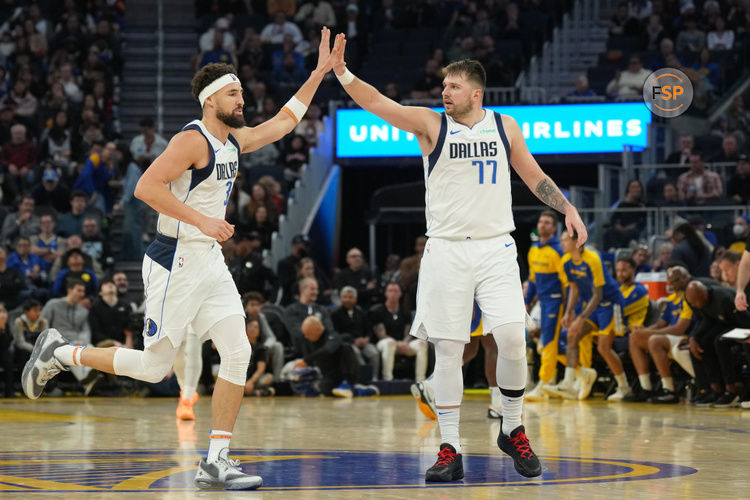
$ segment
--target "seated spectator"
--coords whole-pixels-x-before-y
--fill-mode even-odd
[[[248,317],[246,320],[246,334],[252,350],[251,359],[248,366],[244,391],[244,396],[270,396],[275,394],[272,384],[274,380],[274,376],[270,373],[266,372],[268,365],[268,352],[262,340],[260,326],[258,320],[253,318]]]
[[[270,296],[276,282],[276,278],[272,270],[263,263],[262,250],[260,238],[257,233],[238,234],[235,239],[234,255],[228,266],[239,291],[243,295],[248,292],[257,292],[265,296]]]
[[[429,59],[426,63],[424,68],[419,76],[412,86],[411,99],[418,99],[439,98],[442,93],[442,78],[439,73],[441,69],[436,61]]]
[[[637,246],[631,254],[630,259],[632,259],[635,265],[635,274],[642,272],[650,272],[652,269],[650,265],[649,266],[650,254],[647,246]]]
[[[629,351],[638,375],[639,387],[634,389],[631,395],[625,397],[624,401],[630,402],[677,403],[680,399],[676,396],[668,358],[670,354],[692,375],[693,371],[690,357],[685,355],[684,351],[680,352],[679,345],[686,340],[686,334],[692,322],[693,312],[684,300],[684,294],[687,284],[691,279],[689,272],[681,266],[675,266],[667,269],[667,282],[673,291],[666,300],[666,306],[660,318],[655,324],[644,326],[635,326],[629,337]],[[652,356],[662,379],[662,389],[656,394],[651,381],[647,351]]]
[[[65,254],[65,253],[53,261],[49,274],[49,281],[53,283],[59,272],[66,265]],[[67,238],[65,241],[66,252],[72,249],[79,249],[82,253],[83,243],[81,237],[77,235],[74,235]],[[100,265],[87,254],[83,253],[85,267],[88,267],[94,270],[97,275],[98,276],[104,275]]]
[[[668,35],[661,21],[661,17],[657,14],[653,14],[649,16],[645,29],[645,34],[646,44],[645,49],[648,51],[654,51],[658,49],[662,40]]]
[[[30,127],[36,124],[36,116],[38,109],[38,100],[29,90],[27,85],[21,78],[17,78],[10,92],[5,95],[0,101],[0,106],[7,106],[13,109],[15,117]]]
[[[293,20],[298,23],[303,23],[308,26],[313,27],[325,26],[332,27],[336,27],[336,16],[332,6],[327,0],[315,0],[301,5]]]
[[[225,17],[219,17],[209,29],[199,37],[199,49],[203,52],[212,50],[215,45],[215,40],[218,38],[219,47],[227,51],[232,53],[236,51],[235,39],[230,27],[230,21]]]
[[[266,206],[262,205],[257,207],[251,219],[244,229],[249,233],[254,232],[257,234],[260,239],[260,245],[262,249],[271,249],[271,239],[273,232],[277,230],[279,227],[268,220],[268,211]]]
[[[677,188],[675,184],[670,182],[665,183],[663,188],[662,199],[657,202],[657,205],[661,207],[683,207],[687,205],[686,201],[680,199],[678,193]]]
[[[299,291],[299,296],[297,300],[286,307],[283,320],[292,341],[295,352],[300,353],[300,344],[303,338],[301,327],[302,321],[307,317],[311,315],[317,315],[328,331],[335,331],[330,319],[330,315],[327,308],[317,303],[318,293],[319,290],[316,278],[304,278],[298,283]]]
[[[65,287],[66,280],[76,280],[82,283],[85,287],[85,297],[81,298],[81,303],[87,307],[91,306],[91,298],[95,296],[99,288],[99,283],[95,273],[91,268],[85,267],[84,255],[80,249],[72,248],[67,251],[63,258],[66,266],[58,272],[50,291],[52,297],[58,297],[63,295],[66,291]]]
[[[671,261],[684,263],[686,268],[692,270],[692,275],[698,277],[708,277],[710,273],[711,251],[694,227],[688,223],[683,223],[676,227],[672,233],[673,249],[670,257]]]
[[[732,131],[738,131],[745,135],[750,134],[750,111],[745,109],[744,100],[743,95],[738,95],[734,99],[730,108],[726,115],[728,128]]]
[[[679,32],[675,41],[676,48],[678,52],[682,52],[686,51],[693,52],[698,52],[705,45],[706,39],[706,33],[699,29],[695,16],[691,15],[684,18],[684,29]]]
[[[281,45],[283,43],[285,35],[290,34],[295,44],[299,43],[303,38],[301,31],[294,23],[287,21],[286,15],[282,12],[277,12],[274,16],[274,21],[266,25],[260,33],[260,38],[263,44],[269,43]]]
[[[631,16],[629,11],[627,2],[624,1],[619,3],[615,15],[610,19],[609,32],[610,36],[631,36],[639,34],[641,30],[639,20]]]
[[[70,207],[70,191],[64,185],[59,182],[59,176],[55,168],[50,165],[43,170],[42,178],[42,182],[32,189],[32,195],[36,206],[40,207],[47,206],[52,208],[58,213],[65,213]]]
[[[651,72],[641,66],[640,58],[635,55],[630,57],[628,68],[624,71],[618,71],[614,78],[608,84],[606,90],[608,95],[615,97],[641,97],[642,91],[645,81]]]
[[[701,76],[703,81],[709,83],[706,87],[707,91],[717,92],[719,90],[721,74],[719,66],[711,60],[711,53],[708,49],[704,48],[700,52],[697,61],[693,64],[692,69],[696,71]]]
[[[674,42],[669,38],[664,37],[659,44],[659,54],[651,60],[648,68],[654,71],[668,66],[667,62],[669,58],[676,55],[674,51]]]
[[[240,216],[240,220],[247,224],[251,221],[256,210],[260,206],[264,206],[267,210],[268,220],[273,224],[277,224],[279,215],[278,206],[269,194],[267,189],[264,185],[257,183],[252,186],[250,202],[246,205]]]
[[[297,300],[299,296],[299,282],[305,278],[314,278],[318,281],[319,289],[323,287],[322,293],[319,291],[316,302],[321,305],[330,305],[333,291],[328,286],[328,280],[318,278],[319,271],[316,267],[312,258],[304,257],[299,261],[297,269],[296,279],[292,284],[290,288],[283,290],[284,297],[292,297],[292,300]]]
[[[199,55],[197,69],[201,68],[211,63],[223,63],[230,64],[236,67],[237,63],[236,58],[233,52],[227,50],[222,47],[222,32],[219,31],[214,32],[213,44],[209,50],[205,50]]]
[[[101,342],[118,347],[133,348],[133,333],[131,323],[131,315],[132,311],[130,305],[119,299],[116,286],[112,280],[108,278],[102,281],[98,292],[98,296],[94,301],[88,316],[92,344],[98,346]]]
[[[113,204],[111,190],[108,184],[115,174],[115,170],[113,162],[115,160],[116,148],[115,143],[110,141],[105,146],[100,153],[94,153],[89,156],[75,182],[73,189],[85,192],[89,198],[88,201],[89,205],[97,209],[104,214],[110,213]]]
[[[242,296],[244,307],[248,320],[254,320],[258,321],[260,338],[262,339],[262,344],[268,354],[266,361],[270,366],[269,373],[273,373],[275,379],[280,380],[281,371],[284,364],[284,344],[279,340],[261,308],[265,300],[263,296],[256,292],[248,292]]]
[[[379,378],[381,354],[371,341],[372,330],[366,312],[357,305],[357,292],[355,288],[346,285],[340,292],[341,305],[331,312],[331,319],[334,327],[342,336],[345,341],[352,345],[360,365],[370,365],[373,369],[373,381]]]
[[[304,67],[298,66],[295,57],[293,53],[285,53],[283,60],[283,64],[279,67],[274,68],[269,77],[271,84],[278,94],[285,96],[294,94],[294,90],[300,87],[307,79],[308,73]]]
[[[283,162],[284,166],[284,174],[287,181],[292,184],[300,177],[300,171],[303,165],[307,164],[309,160],[309,148],[304,138],[299,135],[295,135],[288,143],[287,149],[285,149]]]
[[[42,259],[41,267],[47,274],[47,278],[50,278],[49,274],[54,260],[63,255],[66,250],[66,244],[63,238],[54,233],[55,225],[54,218],[49,214],[45,214],[40,217],[40,232],[30,238],[31,246],[31,252]]]
[[[739,265],[742,254],[739,252],[732,250],[727,250],[722,255],[720,259],[718,259],[718,264],[721,271],[721,283],[725,286],[736,288]]]
[[[29,238],[37,234],[40,229],[40,221],[38,216],[34,215],[34,198],[27,194],[19,198],[18,207],[18,211],[5,216],[0,234],[0,239],[3,245],[8,246],[12,245],[19,236],[23,236]]]
[[[266,192],[270,199],[275,205],[279,214],[284,212],[284,198],[282,194],[281,184],[275,178],[270,175],[264,175],[256,182],[266,188]]]
[[[607,247],[624,247],[629,245],[631,241],[638,240],[643,230],[643,221],[645,212],[622,211],[621,209],[641,208],[645,207],[644,191],[641,183],[637,180],[631,180],[627,186],[625,196],[623,200],[618,201],[617,206],[612,214],[610,221],[611,225],[607,234]]]
[[[145,251],[143,244],[143,235],[145,231],[146,204],[136,198],[134,193],[138,181],[149,164],[147,157],[142,157],[140,161],[126,160],[127,168],[125,176],[123,180],[122,193],[120,198],[113,208],[114,212],[124,212],[122,231],[122,243],[120,253],[120,259],[124,261],[138,261],[142,259]]]
[[[294,134],[302,136],[310,147],[314,147],[317,145],[318,135],[324,131],[324,125],[321,116],[320,106],[314,102],[310,104],[307,112],[295,129]]]
[[[700,205],[719,200],[722,194],[722,183],[719,175],[714,172],[706,170],[704,160],[705,153],[698,151],[693,151],[690,157],[690,170],[680,175],[677,183],[678,193],[681,200],[685,200],[688,204],[695,205]]]
[[[88,255],[104,269],[109,269],[114,265],[114,261],[108,240],[102,234],[99,229],[99,224],[97,218],[93,217],[86,217],[83,221],[81,238],[83,243],[82,252]]]
[[[57,221],[57,234],[66,237],[74,235],[82,235],[82,225],[84,217],[97,211],[92,208],[87,208],[87,204],[88,196],[85,191],[79,190],[74,190],[70,196],[70,211],[63,213]]]
[[[746,248],[746,241],[750,233],[750,216],[744,215],[736,218],[732,227],[732,239],[733,243],[727,249],[741,254]]]
[[[375,279],[370,270],[364,261],[362,252],[359,248],[353,247],[347,253],[346,258],[347,266],[340,271],[336,277],[334,288],[340,290],[347,286],[351,286],[358,290],[358,303],[364,307],[368,307],[373,303],[377,293]]]
[[[27,135],[27,127],[19,122],[10,127],[11,135],[10,140],[2,145],[0,152],[0,164],[5,174],[4,182],[7,186],[6,191],[11,197],[8,201],[13,201],[25,191],[31,188],[34,176],[33,170],[36,160],[36,148]]]
[[[144,117],[139,124],[141,133],[133,138],[130,144],[130,151],[135,162],[145,160],[147,165],[154,161],[166,148],[168,141],[156,132],[153,119],[149,117]]]
[[[575,81],[575,90],[572,91],[564,96],[568,99],[573,98],[573,99],[580,98],[593,97],[597,94],[589,87],[589,83],[588,79],[586,75],[579,75]]]
[[[734,135],[729,134],[723,137],[722,142],[721,152],[713,158],[713,162],[726,163],[734,163],[739,161],[740,152],[738,149],[737,140]]]
[[[731,198],[734,203],[743,205],[747,204],[750,199],[750,159],[746,154],[742,154],[737,157],[737,167],[736,174],[727,182],[727,195]]]
[[[19,236],[16,241],[16,250],[7,257],[7,266],[18,270],[25,277],[25,288],[21,293],[21,299],[33,298],[44,302],[48,298],[47,289],[48,285],[46,272],[43,268],[43,262],[41,258],[31,252],[31,246],[30,239],[24,236]]]
[[[400,286],[395,283],[389,283],[385,291],[385,302],[379,305],[372,311],[370,319],[377,342],[377,347],[381,354],[382,362],[382,372],[383,380],[393,380],[393,372],[396,354],[416,357],[415,370],[415,381],[425,381],[428,361],[428,344],[423,340],[414,338],[409,333],[411,315],[401,306],[400,301],[402,294]]]
[[[291,35],[286,34],[282,46],[274,52],[271,57],[271,64],[273,69],[282,68],[285,64],[285,59],[288,54],[292,54],[295,62],[295,68],[305,69],[305,58],[301,53],[295,50],[295,43]]]
[[[11,398],[15,396],[15,381],[18,378],[15,373],[15,366],[12,347],[13,339],[8,327],[8,313],[4,305],[0,302],[0,366],[4,375],[4,398]]]
[[[28,299],[23,304],[23,313],[15,319],[10,327],[16,349],[15,356],[16,366],[23,366],[29,358],[37,338],[42,332],[48,328],[48,322],[41,314],[42,307],[41,302],[34,299]]]
[[[380,277],[380,281],[379,283],[380,289],[385,290],[387,283],[397,283],[401,280],[400,273],[401,257],[396,254],[389,254],[386,258],[383,271]]]
[[[664,161],[664,163],[688,165],[690,162],[690,157],[694,148],[694,139],[692,135],[682,135],[680,139],[681,148],[677,151],[673,151]]]
[[[89,310],[81,304],[86,300],[86,287],[83,282],[72,276],[65,283],[66,294],[62,297],[50,299],[42,309],[42,317],[46,318],[50,328],[56,328],[71,344],[86,345],[91,345],[91,332],[88,319]],[[89,395],[98,381],[99,373],[86,366],[72,366],[69,370],[82,386],[85,395]]]
[[[715,20],[714,29],[709,31],[706,40],[707,48],[712,51],[717,50],[731,50],[734,45],[735,35],[733,29],[726,29],[726,20],[720,16]]]
[[[75,141],[68,122],[68,116],[66,111],[58,111],[54,116],[54,123],[42,133],[40,140],[40,152],[39,157],[44,158],[49,160],[54,168],[58,168],[65,172],[70,171],[75,165],[73,160],[77,155],[75,152]],[[53,88],[62,88],[59,84],[53,86]],[[60,90],[61,97],[64,97],[63,91]]]
[[[652,271],[657,272],[666,272],[670,262],[671,254],[673,247],[673,243],[667,242],[660,245],[657,251],[656,257],[652,263]]]

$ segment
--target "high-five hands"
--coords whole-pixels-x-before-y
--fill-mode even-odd
[[[341,33],[335,36],[333,51],[331,51],[330,44],[330,30],[326,27],[321,28],[321,39],[319,47],[318,60],[316,68],[316,71],[326,73],[331,70],[334,64],[337,51],[340,51],[342,61],[343,59],[343,48],[345,44],[345,35]]]

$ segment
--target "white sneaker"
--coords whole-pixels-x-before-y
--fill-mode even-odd
[[[228,448],[223,448],[219,454],[219,458],[215,462],[207,463],[204,458],[200,461],[194,482],[197,487],[201,489],[214,489],[245,490],[256,489],[263,485],[261,476],[253,476],[243,473],[239,468],[239,461],[228,459]]]
[[[55,376],[61,371],[67,371],[67,368],[55,358],[54,353],[55,349],[68,343],[66,339],[60,334],[58,330],[50,328],[42,332],[37,339],[29,359],[26,363],[23,369],[21,378],[22,388],[27,397],[31,399],[36,399],[40,397],[47,382]]]
[[[437,411],[435,402],[434,393],[430,384],[425,382],[418,382],[411,385],[410,389],[413,396],[416,400],[420,411],[428,418],[432,420],[437,420]]]
[[[525,401],[540,401],[549,399],[548,394],[544,390],[544,386],[548,385],[541,381],[534,387],[534,388],[525,395]]]
[[[750,409],[750,400],[745,400],[740,403],[740,407],[744,409]]]
[[[624,397],[632,393],[631,389],[627,386],[624,388],[618,386],[616,391],[607,397],[607,401],[613,401],[617,402],[622,401]]]
[[[501,408],[497,408],[491,405],[488,407],[487,418],[492,419],[502,419],[502,410]]]
[[[553,397],[573,400],[578,399],[579,389],[577,382],[570,383],[564,380],[556,385],[544,385],[542,389],[548,396]]]
[[[338,386],[332,390],[332,394],[334,397],[349,398],[353,398],[353,393],[351,388],[348,383],[344,381]]]
[[[577,399],[584,400],[590,395],[593,385],[596,381],[598,375],[595,369],[582,367],[578,376],[578,380],[580,385]]]

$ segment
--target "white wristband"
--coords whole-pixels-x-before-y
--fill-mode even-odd
[[[336,75],[336,76],[341,83],[343,85],[347,85],[351,83],[355,77],[349,70],[347,67],[345,71],[342,75]]]
[[[297,123],[299,123],[309,107],[305,105],[294,96],[292,96],[288,102],[284,106],[282,110],[286,112],[295,119]]]

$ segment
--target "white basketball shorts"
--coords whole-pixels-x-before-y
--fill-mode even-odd
[[[410,332],[413,336],[424,339],[450,339],[469,343],[473,303],[475,297],[483,314],[483,332],[488,335],[496,327],[509,323],[524,323],[526,314],[517,258],[517,248],[514,240],[508,233],[494,238],[477,240],[461,240],[457,241],[434,238],[428,240],[421,261],[417,294],[416,314]]]
[[[166,336],[175,348],[181,345],[189,325],[199,338],[204,338],[209,328],[221,320],[232,315],[245,315],[238,291],[224,260],[220,245],[215,242],[185,242],[159,234],[156,239],[148,248],[144,257],[142,272],[145,293],[144,324],[144,343],[146,347]]]

